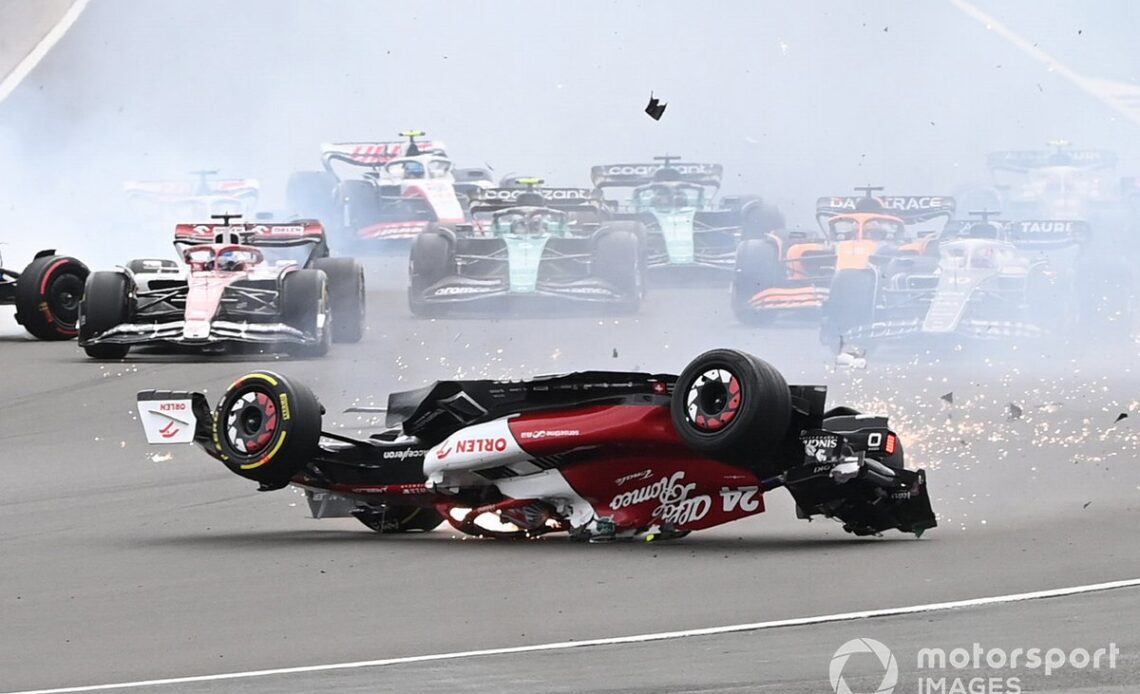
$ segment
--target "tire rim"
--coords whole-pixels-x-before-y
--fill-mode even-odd
[[[734,419],[742,403],[742,395],[740,383],[736,376],[726,369],[720,368],[712,368],[699,375],[690,385],[686,395],[686,418],[698,431],[713,432],[723,429]]]
[[[69,327],[74,327],[78,317],[80,299],[84,291],[84,280],[77,275],[70,273],[66,273],[59,276],[50,283],[45,299],[53,316],[59,324]]]
[[[231,405],[227,413],[226,424],[227,441],[234,450],[246,455],[253,456],[262,451],[272,439],[278,428],[277,406],[272,398],[264,392],[252,391],[236,399]]]

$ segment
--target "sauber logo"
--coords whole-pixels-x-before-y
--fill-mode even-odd
[[[543,430],[525,431],[521,432],[520,437],[522,439],[536,440],[540,439],[549,438],[575,437],[580,435],[580,431],[576,429],[561,429],[559,430]]]

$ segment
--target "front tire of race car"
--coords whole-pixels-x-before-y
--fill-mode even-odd
[[[644,268],[641,239],[633,230],[615,229],[600,236],[595,244],[594,275],[610,284],[621,295],[616,305],[620,313],[634,313],[639,309],[644,293]]]
[[[315,338],[315,342],[305,343],[286,343],[285,348],[289,354],[299,357],[318,357],[325,356],[330,348],[332,316],[330,307],[327,277],[322,271],[314,269],[304,269],[287,273],[282,282],[281,295],[281,307],[283,319],[286,324]]]
[[[456,268],[453,243],[446,233],[432,225],[415,238],[410,253],[409,271],[410,279],[408,294],[409,309],[414,316],[423,317],[434,317],[443,314],[442,305],[425,301],[426,293],[431,287],[445,278],[456,273]]]
[[[309,388],[277,373],[267,371],[248,374],[240,378],[228,388],[217,405],[214,421],[214,442],[227,468],[233,473],[272,488],[282,487],[307,464],[318,451],[321,426],[321,407],[316,397]]]
[[[784,278],[784,271],[776,245],[769,241],[757,239],[749,239],[741,243],[737,250],[734,275],[731,287],[731,303],[734,315],[741,323],[753,325],[766,323],[771,317],[771,311],[754,308],[751,303],[752,298],[762,291],[779,286]]]
[[[741,211],[742,215],[742,231],[745,239],[758,239],[769,233],[785,229],[786,221],[779,209],[758,199],[744,205]]]
[[[425,532],[433,530],[445,521],[444,516],[435,510],[430,508],[410,505],[395,505],[389,504],[381,508],[360,509],[353,514],[362,524],[380,534],[394,533]]]
[[[79,322],[78,333],[79,341],[88,356],[97,359],[117,359],[125,357],[130,349],[130,345],[111,343],[90,343],[90,341],[110,329],[129,321],[131,313],[131,282],[124,273],[110,271],[100,271],[89,274],[79,308]]]
[[[771,365],[747,353],[728,349],[716,349],[700,355],[687,366],[675,382],[670,409],[673,426],[686,444],[696,452],[716,458],[737,462],[754,462],[765,458],[765,449],[780,444],[786,438],[791,419],[792,410],[790,390],[783,376]]]
[[[328,279],[328,288],[331,305],[332,329],[332,341],[340,343],[354,343],[361,341],[364,331],[366,306],[364,276],[363,267],[351,257],[330,257],[314,260],[313,267],[324,272]]]
[[[17,278],[15,290],[16,320],[34,337],[44,340],[66,340],[76,337],[80,302],[89,273],[87,266],[74,258],[64,256],[50,255],[34,259]]]
[[[831,283],[829,294],[823,306],[823,318],[821,326],[821,340],[824,344],[831,345],[837,352],[841,349],[843,337],[853,328],[870,325],[873,321],[877,289],[877,280],[873,270],[838,270]]]

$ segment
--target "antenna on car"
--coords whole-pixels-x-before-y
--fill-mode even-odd
[[[240,220],[243,215],[241,214],[223,213],[221,214],[211,214],[210,218],[214,220],[220,220],[223,225],[231,225],[233,220]]]
[[[416,137],[421,137],[426,135],[425,131],[417,130],[406,130],[399,133],[400,137],[407,137],[409,141],[406,156],[416,156],[422,153],[418,145],[415,140]]]
[[[868,186],[856,187],[853,190],[864,193],[864,197],[856,202],[856,211],[863,212],[881,212],[883,208],[880,200],[874,196],[874,193],[884,191],[884,186]]]
[[[657,156],[653,157],[654,160],[661,162],[661,168],[654,173],[653,178],[654,182],[668,182],[681,180],[681,173],[672,167],[672,162],[680,160],[680,156],[666,154],[666,155]]]
[[[967,214],[974,217],[978,217],[980,221],[984,223],[989,222],[991,218],[995,217],[1000,214],[1000,211],[995,210],[983,209],[985,210],[971,211]]]
[[[663,168],[671,168],[672,162],[682,159],[682,157],[674,155],[667,155],[653,156],[654,161],[658,161],[662,162]]]
[[[198,184],[196,192],[197,195],[205,195],[209,193],[208,178],[219,173],[219,170],[198,170],[189,172],[192,175],[198,177]]]

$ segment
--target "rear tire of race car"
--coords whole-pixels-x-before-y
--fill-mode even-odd
[[[389,504],[382,508],[373,508],[359,510],[352,515],[361,523],[375,532],[383,534],[394,533],[425,532],[433,530],[445,521],[444,516],[435,510],[424,507],[409,505],[393,505]]]
[[[838,270],[832,280],[828,297],[823,306],[823,317],[821,327],[821,340],[838,351],[841,347],[844,335],[856,327],[869,325],[873,322],[877,288],[876,276],[873,271],[860,270]]]
[[[756,200],[745,205],[742,209],[742,218],[741,223],[744,239],[758,239],[771,232],[782,230],[786,228],[786,220],[778,208],[767,204],[760,200]]]
[[[456,273],[456,268],[453,243],[447,234],[433,226],[429,227],[415,238],[410,253],[409,267],[410,281],[408,293],[409,309],[414,316],[423,317],[434,317],[443,314],[443,306],[424,299],[426,291],[441,280]]]
[[[285,351],[294,356],[305,358],[325,356],[330,348],[332,319],[329,298],[327,278],[322,271],[314,269],[303,269],[288,273],[282,282],[281,297],[281,305],[283,320],[287,325],[317,337],[317,342],[308,344],[290,343],[285,344]]]
[[[76,259],[64,256],[51,255],[34,259],[19,276],[16,282],[15,293],[16,319],[34,337],[44,340],[65,340],[74,338],[78,333],[79,306],[89,272],[88,267]]]
[[[618,312],[625,314],[636,313],[640,306],[644,293],[644,267],[641,240],[633,230],[616,229],[605,233],[598,238],[595,244],[593,267],[594,275],[610,284],[620,293],[621,297],[615,304]]]
[[[214,439],[227,468],[235,474],[273,488],[282,487],[307,464],[318,451],[321,426],[321,405],[310,389],[275,372],[265,371],[248,374],[240,378],[226,390],[216,407]]]
[[[731,287],[731,303],[734,315],[742,323],[752,325],[765,324],[771,317],[771,311],[754,309],[750,302],[755,295],[763,290],[778,286],[784,278],[784,271],[776,245],[769,241],[758,239],[748,239],[741,243],[737,250],[734,275]]]
[[[124,273],[110,271],[97,271],[88,276],[79,310],[79,323],[78,334],[79,340],[88,356],[97,359],[119,359],[125,357],[131,349],[129,344],[106,343],[85,344],[109,329],[129,321],[131,314],[131,282]]]
[[[737,462],[756,462],[765,459],[767,451],[785,440],[790,425],[792,410],[790,390],[783,376],[771,365],[747,353],[728,349],[716,349],[700,355],[685,368],[675,383],[670,409],[673,426],[686,444],[696,452],[719,459]]]
[[[332,341],[339,343],[352,343],[359,342],[363,335],[366,316],[366,303],[363,267],[352,258],[344,257],[317,258],[313,263],[314,268],[327,274],[329,298],[331,303],[332,329]]]
[[[305,218],[315,218],[328,226],[336,221],[336,198],[338,179],[332,174],[326,171],[298,171],[290,175],[286,189],[286,200],[291,212]]]

